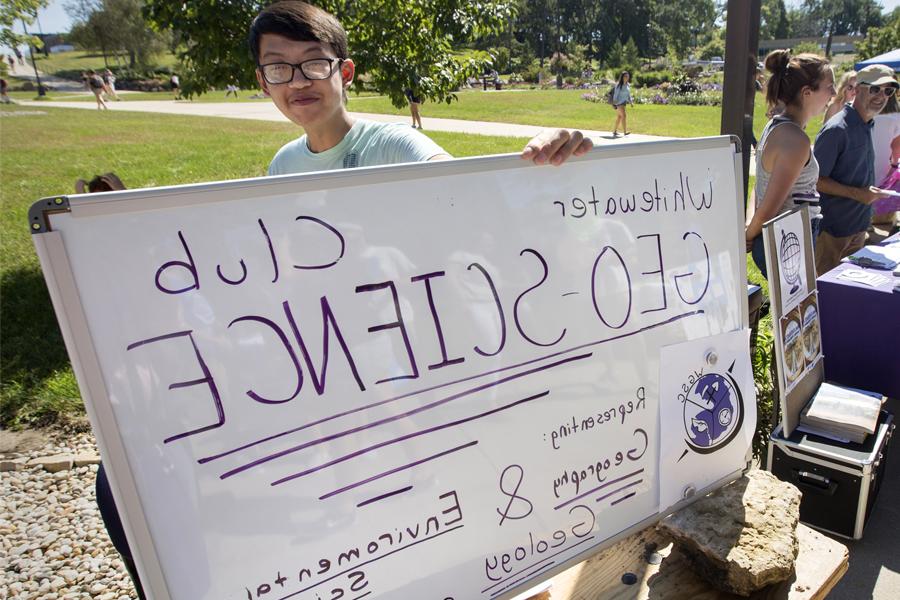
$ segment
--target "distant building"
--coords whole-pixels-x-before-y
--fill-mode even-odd
[[[827,37],[804,37],[802,38],[791,38],[771,40],[760,40],[758,43],[758,48],[760,55],[764,55],[773,50],[785,48],[792,48],[801,43],[815,43],[823,52],[827,44]],[[856,44],[865,39],[865,36],[857,35],[839,35],[832,37],[831,54],[855,53],[856,49]]]
[[[54,52],[53,48],[57,46],[69,45],[65,38],[65,34],[55,33],[46,33],[44,34],[33,34],[37,37],[40,38],[44,45],[50,52]]]

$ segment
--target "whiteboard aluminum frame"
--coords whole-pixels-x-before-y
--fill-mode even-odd
[[[58,196],[41,199],[33,204],[29,212],[29,225],[65,343],[87,410],[109,478],[110,485],[145,593],[153,600],[172,599],[117,426],[99,362],[61,233],[53,231],[50,219],[54,213],[66,212],[76,219],[103,215],[160,210],[190,205],[246,200],[261,196],[419,179],[426,168],[434,177],[519,168],[524,165],[518,153],[492,156],[354,169],[352,179],[343,171],[279,176],[70,196]],[[734,136],[711,137],[643,142],[595,148],[584,156],[571,158],[569,162],[639,156],[652,152],[686,152],[732,147],[735,183],[742,179],[740,140]],[[593,546],[541,574],[540,580],[547,580],[701,498],[710,492],[739,478],[749,467],[749,461],[745,466],[679,502]],[[747,274],[746,260],[738,260],[737,297],[742,299],[740,310],[741,328],[749,328],[749,310],[745,285]],[[745,255],[743,241],[743,196],[741,186],[736,185],[735,251],[740,258]],[[511,588],[496,599],[507,600],[534,586],[538,579],[531,579]]]
[[[116,423],[99,362],[89,330],[87,320],[60,232],[50,231],[34,237],[37,252],[66,347],[103,460],[110,467],[107,471],[112,493],[143,585],[152,599],[167,600],[171,598],[132,473]]]

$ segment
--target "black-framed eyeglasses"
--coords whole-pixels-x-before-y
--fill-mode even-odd
[[[292,81],[295,74],[295,70],[299,70],[307,80],[324,80],[332,76],[336,68],[340,67],[344,60],[335,58],[318,58],[304,61],[295,64],[284,62],[274,62],[258,66],[268,84],[283,84]]]
[[[864,83],[858,84],[868,86],[870,94],[875,95],[882,93],[887,97],[889,97],[896,93],[897,89],[897,86],[887,85],[875,85]]]

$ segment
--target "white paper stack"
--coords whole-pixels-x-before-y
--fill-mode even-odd
[[[800,422],[804,431],[829,437],[860,443],[864,442],[867,435],[875,432],[882,403],[882,395],[875,393],[823,383],[801,413]]]

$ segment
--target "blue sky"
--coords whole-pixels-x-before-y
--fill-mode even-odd
[[[71,25],[71,20],[65,11],[64,6],[67,0],[51,0],[49,6],[39,12],[40,25],[43,32],[48,33],[68,31]],[[881,0],[881,4],[888,10],[892,10],[900,4],[900,0]],[[788,4],[793,5],[799,4],[801,0],[788,0]],[[37,23],[33,26],[37,32]],[[15,29],[20,31],[20,26]]]

